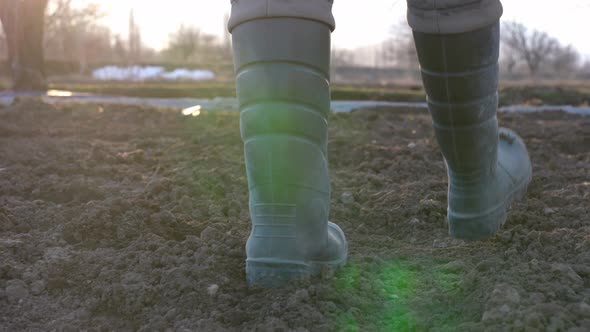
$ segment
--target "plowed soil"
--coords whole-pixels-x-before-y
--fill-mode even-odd
[[[0,110],[0,331],[241,331],[261,330],[332,331],[590,331],[590,118],[557,112],[500,115],[500,123],[518,131],[527,143],[534,166],[534,178],[525,201],[514,204],[504,229],[491,240],[470,243],[449,239],[445,218],[447,180],[443,161],[434,137],[428,112],[400,109],[374,109],[330,116],[330,152],[332,188],[331,220],[341,225],[350,240],[350,263],[337,273],[278,289],[248,288],[244,280],[245,242],[249,233],[248,196],[237,112],[203,113],[195,117],[181,115],[178,110],[159,110],[139,107],[86,105],[52,106],[28,98]]]

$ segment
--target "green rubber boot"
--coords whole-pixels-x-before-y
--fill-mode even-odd
[[[445,159],[449,176],[448,215],[450,233],[453,237],[471,240],[483,239],[496,233],[506,220],[508,208],[513,200],[524,196],[532,175],[531,163],[525,145],[520,137],[511,130],[499,128],[496,115],[498,103],[498,67],[500,26],[496,24],[469,32],[457,34],[428,34],[414,31],[414,40],[419,57],[424,85],[437,139]]]
[[[248,284],[269,287],[278,286],[290,280],[315,276],[327,269],[334,269],[345,264],[347,256],[347,244],[343,231],[335,224],[328,222],[330,194],[327,154],[327,118],[330,108],[329,68],[331,27],[320,22],[294,18],[265,18],[242,23],[232,30],[237,91],[241,113],[241,133],[244,143],[246,167],[250,194],[250,214],[253,226],[246,247],[247,256],[246,273]]]

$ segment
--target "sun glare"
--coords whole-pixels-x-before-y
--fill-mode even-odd
[[[200,115],[201,113],[201,109],[202,109],[201,105],[195,105],[197,106],[190,107],[183,110],[182,109],[182,114],[186,116],[191,116],[196,117]]]
[[[73,93],[69,91],[57,90],[48,90],[47,92],[47,96],[52,97],[70,97],[74,94]]]

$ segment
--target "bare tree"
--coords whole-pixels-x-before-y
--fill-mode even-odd
[[[558,47],[552,55],[551,58],[551,64],[555,73],[561,76],[571,76],[575,74],[579,64],[580,56],[578,52],[570,45],[564,47]]]
[[[113,48],[113,52],[117,60],[126,60],[128,57],[128,53],[124,42],[120,35],[115,35],[114,40],[112,47]]]
[[[133,63],[138,63],[141,58],[141,51],[142,47],[141,42],[141,34],[139,26],[136,24],[133,10],[131,10],[129,17],[129,37],[128,41],[129,45],[129,60]]]
[[[230,17],[229,13],[226,12],[224,15],[223,24],[223,32],[224,30],[223,37],[223,46],[224,50],[228,56],[231,56],[232,52],[231,50],[232,48],[231,36],[228,29],[228,25]]]
[[[355,59],[354,53],[352,51],[344,49],[337,49],[336,47],[332,47],[331,54],[331,65],[334,67],[344,66],[351,65],[354,63]]]
[[[590,59],[587,59],[580,67],[579,72],[577,76],[580,78],[586,79],[590,79]]]
[[[111,43],[111,33],[109,29],[105,27],[96,25],[98,26],[90,26],[81,38],[82,50],[79,55],[80,72],[84,73],[92,63],[95,63],[103,61],[112,61],[115,57],[114,47]]]
[[[8,57],[8,47],[7,43],[6,36],[3,30],[1,30],[0,35],[0,58],[3,59],[7,59]]]
[[[203,63],[208,62],[217,62],[221,59],[229,57],[223,42],[219,40],[213,35],[201,32],[198,28],[190,26],[181,25],[177,31],[170,35],[168,46],[163,53],[173,59],[179,59],[185,62],[191,60]]]
[[[178,56],[184,61],[186,61],[197,53],[201,45],[201,34],[200,30],[194,27],[188,27],[181,25],[177,31],[170,36],[169,44],[166,50],[169,53],[173,55]]]
[[[550,57],[559,47],[558,41],[544,32],[534,30],[531,32],[522,24],[514,22],[508,22],[503,24],[502,42],[508,49],[508,51],[513,53],[515,58],[525,62],[532,76],[536,76],[540,69],[541,65],[548,61]]]
[[[514,78],[516,73],[517,66],[522,62],[518,60],[513,52],[509,51],[505,48],[500,54],[499,64],[500,66],[500,71],[503,76],[506,75],[505,78]]]
[[[556,75],[562,77],[572,76],[579,67],[580,57],[578,52],[570,45],[566,46],[562,46],[558,40],[548,35],[547,33],[535,30],[529,31],[524,25],[513,22],[507,22],[503,26],[502,42],[504,46],[502,60],[509,74],[513,74],[513,69],[521,63],[525,64],[532,76],[536,76],[540,74],[547,74]]]
[[[25,1],[15,0],[0,0],[0,19],[6,35],[6,39],[8,46],[8,55],[13,82],[13,88],[16,90],[42,90],[46,89],[46,84],[44,68],[43,42],[44,28],[44,17],[48,0],[29,0]]]
[[[417,52],[415,47],[411,30],[404,21],[394,25],[390,28],[390,38],[385,41],[384,40],[382,56],[386,63],[401,68],[413,70],[419,68]]]
[[[99,19],[104,15],[101,11],[99,5],[95,3],[90,3],[83,7],[74,6],[72,0],[50,0],[46,17],[45,30],[46,28],[45,43],[45,48],[48,58],[77,62],[79,65],[80,72],[84,72],[91,61],[95,61],[99,59],[110,60],[112,53],[110,30],[98,24]]]

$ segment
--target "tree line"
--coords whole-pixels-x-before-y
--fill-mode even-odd
[[[46,28],[45,47],[47,59],[59,59],[89,63],[110,63],[133,64],[155,61],[165,61],[181,63],[192,62],[197,63],[223,59],[228,61],[231,55],[227,38],[221,40],[217,36],[205,33],[193,26],[180,25],[178,29],[170,34],[167,46],[162,50],[156,51],[146,46],[142,41],[141,28],[136,24],[133,10],[129,14],[129,31],[127,36],[113,33],[109,28],[101,24],[100,20],[104,15],[99,4],[93,3],[89,4],[85,7],[76,7],[72,5],[73,0],[50,0],[45,23]]]
[[[133,10],[129,15],[129,32],[127,36],[114,33],[109,27],[102,24],[101,20],[105,15],[98,3],[89,3],[84,6],[75,5],[73,0],[0,0],[0,17],[3,29],[0,45],[0,54],[8,61],[15,90],[42,90],[46,87],[44,61],[58,61],[74,65],[81,74],[87,72],[90,66],[97,63],[131,65],[158,62],[176,63],[180,65],[187,63],[212,63],[224,62],[231,63],[230,39],[227,35],[222,38],[200,31],[197,27],[181,25],[178,30],[170,34],[169,41],[164,50],[156,51],[146,46],[142,41],[141,28],[136,24]]]
[[[584,61],[578,51],[571,45],[564,45],[557,39],[542,31],[528,28],[521,23],[508,21],[503,23],[501,27],[501,50],[500,67],[504,78],[510,79],[519,78],[536,78],[540,77],[565,79],[570,78],[590,78],[590,59]],[[346,66],[363,65],[383,68],[390,67],[405,69],[416,77],[419,65],[411,31],[405,22],[401,22],[392,26],[390,33],[390,37],[381,44],[366,48],[354,50],[339,50],[333,51],[333,64],[337,66]]]
[[[152,50],[142,42],[141,28],[136,24],[133,10],[129,14],[129,32],[126,37],[115,33],[100,21],[105,15],[98,3],[87,3],[83,6],[75,6],[73,0],[0,0],[0,18],[3,30],[0,52],[8,61],[15,89],[36,90],[46,88],[44,62],[49,59],[75,64],[80,73],[85,73],[94,64],[121,64],[128,65],[159,62],[182,64],[200,64],[231,63],[231,45],[228,33],[221,37],[205,33],[196,27],[182,25],[170,35],[168,45],[161,51]],[[502,36],[501,69],[506,78],[535,77],[571,78],[585,76],[590,77],[590,61],[583,62],[578,52],[570,45],[563,45],[556,39],[544,32],[528,28],[516,22],[505,22],[502,26]],[[332,58],[334,67],[359,65],[358,58],[365,67],[369,58],[375,67],[400,68],[409,72],[417,73],[418,63],[410,28],[403,22],[391,27],[390,37],[378,46],[361,50],[333,49]],[[227,24],[227,14],[221,24]]]

